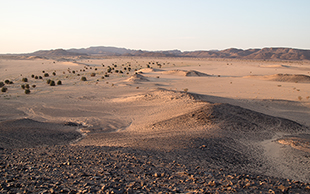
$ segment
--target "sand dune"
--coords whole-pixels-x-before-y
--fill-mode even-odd
[[[225,174],[234,177],[236,192],[247,192],[252,193],[267,188],[266,192],[273,188],[275,192],[287,191],[289,186],[295,184],[292,180],[310,182],[309,151],[309,124],[310,106],[308,85],[309,77],[299,69],[282,67],[278,70],[271,68],[262,68],[261,64],[276,67],[284,62],[231,61],[202,59],[144,58],[118,57],[104,59],[82,60],[76,61],[81,64],[92,63],[97,69],[63,62],[43,60],[37,61],[0,61],[0,68],[5,70],[0,75],[3,82],[7,79],[13,80],[15,84],[5,84],[9,91],[0,93],[0,152],[13,161],[17,158],[22,161],[27,160],[45,161],[45,152],[54,156],[56,161],[61,158],[65,160],[58,166],[55,162],[55,171],[38,170],[39,175],[46,175],[54,177],[71,175],[77,169],[98,172],[90,175],[94,187],[87,192],[100,190],[104,180],[110,180],[104,175],[97,175],[107,169],[111,170],[108,176],[123,177],[131,173],[140,176],[132,180],[146,181],[149,187],[164,187],[173,180],[180,187],[179,192],[191,192],[190,188],[208,188],[214,185],[212,192],[227,190]],[[142,73],[131,72],[155,61],[163,65],[160,71],[149,68],[140,70]],[[247,187],[245,180],[239,181],[241,174],[253,175],[258,181]],[[14,171],[15,166],[0,163],[1,169],[8,170],[16,177],[22,171]],[[120,160],[122,153],[141,159],[128,163],[128,159]],[[62,85],[51,86],[47,84],[47,79],[62,80]],[[42,70],[49,72],[51,76],[36,80],[32,75],[43,75]],[[29,83],[31,92],[26,95],[20,85]],[[84,183],[88,176],[73,175],[73,181],[79,180]],[[204,177],[205,184],[193,179],[198,176]],[[108,167],[101,158],[109,160],[114,157]],[[278,185],[287,179],[291,179],[278,190]],[[187,173],[193,175],[186,178],[176,175]],[[295,189],[306,187],[303,183],[298,183]],[[268,185],[261,183],[265,178],[256,177],[268,177]],[[158,169],[164,176],[154,175]],[[283,81],[281,88],[274,81]],[[23,76],[29,78],[27,83],[22,81]],[[60,180],[59,188],[67,184]],[[107,72],[108,66],[113,67],[112,72]],[[159,191],[173,192],[173,188]],[[62,155],[62,149],[71,154]],[[163,184],[153,183],[163,179]],[[82,76],[86,77],[88,81],[81,81]],[[127,188],[128,180],[122,179]],[[209,76],[203,72],[221,76]],[[47,166],[39,162],[43,170]],[[244,78],[253,73],[261,76],[251,76]],[[36,185],[32,190],[39,192]],[[212,170],[212,175],[204,174]],[[306,69],[310,64],[304,62]],[[216,177],[214,171],[222,176]],[[29,172],[24,175],[28,180]],[[141,185],[140,181],[132,185]],[[21,150],[31,147],[28,151]],[[139,191],[145,186],[144,182]],[[127,168],[123,171],[122,165]],[[62,144],[67,146],[54,146]]]
[[[196,77],[205,76],[210,76],[207,74],[192,70],[187,71],[185,70],[169,70],[171,71],[166,71],[162,73],[165,74],[174,75],[183,76],[194,77],[198,76]]]
[[[250,76],[245,76],[245,78],[250,78],[266,80],[273,81],[288,82],[305,83],[310,83],[310,76],[306,75],[298,74],[273,74],[275,75],[259,76],[254,76],[256,75]]]
[[[133,75],[125,81],[130,82],[137,83],[141,82],[145,82],[149,81],[146,77],[140,74],[135,74]]]

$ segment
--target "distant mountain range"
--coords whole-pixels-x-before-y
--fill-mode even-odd
[[[274,48],[252,49],[243,50],[241,49],[232,48],[218,51],[219,50],[201,51],[187,51],[183,52],[179,50],[157,51],[151,51],[133,50],[124,48],[110,47],[99,46],[97,47],[93,47],[78,49],[70,49],[66,50],[62,49],[50,50],[44,50],[33,52],[35,53],[22,54],[22,56],[32,56],[49,58],[60,57],[69,57],[78,56],[82,57],[99,56],[132,56],[155,57],[184,57],[207,58],[225,58],[248,59],[255,59],[294,60],[310,60],[310,50],[306,50],[289,48]]]

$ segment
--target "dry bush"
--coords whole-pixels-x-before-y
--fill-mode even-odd
[[[25,92],[25,94],[30,94],[30,90],[28,89],[26,89]]]
[[[2,87],[1,90],[1,92],[6,92],[7,90],[7,88],[6,87]]]

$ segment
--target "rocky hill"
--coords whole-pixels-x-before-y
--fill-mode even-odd
[[[31,53],[18,55],[1,55],[1,57],[19,57],[19,58],[32,56],[49,58],[70,57],[76,56],[80,57],[103,56],[131,56],[154,57],[183,57],[206,58],[224,58],[247,59],[272,60],[310,60],[310,50],[297,49],[291,48],[273,48],[251,49],[244,50],[235,48],[231,48],[223,50],[197,51],[185,51],[183,52],[179,50],[154,51],[136,50],[128,49],[124,48],[110,47],[99,46],[97,47],[93,47],[77,49],[70,49],[66,50],[62,49],[50,50],[42,50]]]
[[[249,49],[245,50],[233,48],[223,50],[219,51],[214,50],[208,51],[187,51],[183,52],[179,50],[157,51],[152,51],[132,50],[124,48],[108,47],[92,47],[84,49],[71,49],[67,51],[72,52],[83,54],[93,55],[116,56],[136,56],[159,57],[192,57],[215,58],[226,58],[249,59],[270,59],[293,60],[310,60],[310,50],[306,50],[290,48],[273,48],[253,49]]]

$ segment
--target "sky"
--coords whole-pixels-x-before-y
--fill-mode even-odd
[[[0,53],[27,53],[41,50],[79,48],[86,48],[92,46],[112,46],[131,49],[137,49],[153,51],[178,49],[182,51],[207,50],[234,48],[244,49],[270,47],[288,47],[304,49],[310,49],[310,0],[183,0],[9,0],[0,0]]]

